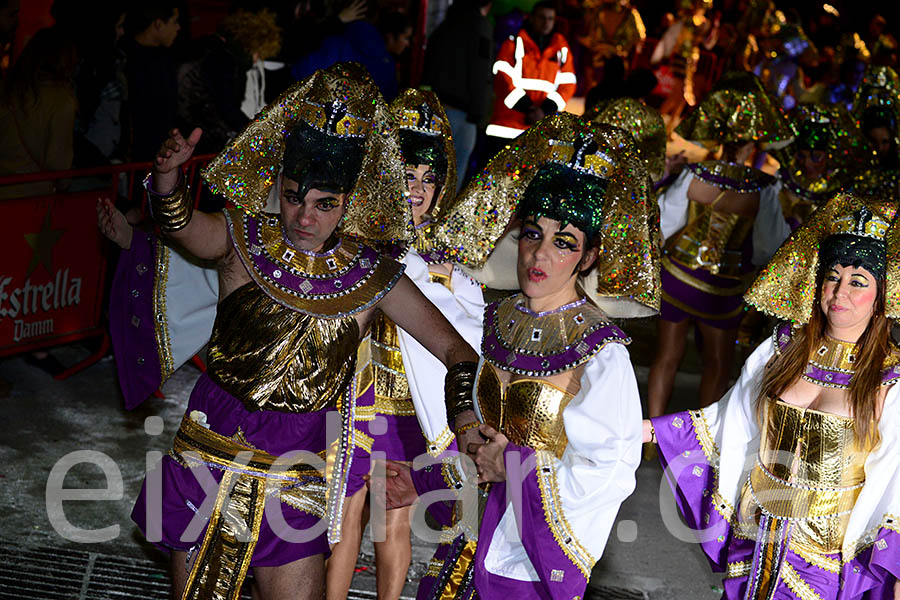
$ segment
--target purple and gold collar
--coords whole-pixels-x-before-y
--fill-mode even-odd
[[[229,209],[225,214],[234,248],[255,283],[275,301],[290,309],[321,318],[340,318],[360,312],[374,305],[393,287],[403,273],[404,265],[353,238],[341,237],[333,248],[323,253],[310,252],[294,248],[284,235],[278,215],[265,214],[254,216],[239,209]]]

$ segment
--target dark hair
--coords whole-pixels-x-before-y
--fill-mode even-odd
[[[133,37],[143,32],[149,27],[158,19],[165,21],[171,18],[174,14],[179,4],[171,0],[137,0],[128,10],[126,14],[125,25],[125,34],[129,37]]]
[[[885,107],[878,105],[874,105],[866,108],[863,112],[861,120],[861,124],[862,134],[867,135],[872,130],[880,127],[884,127],[893,135],[896,133],[897,125],[896,119],[890,110]]]
[[[548,9],[557,12],[556,3],[550,0],[539,0],[532,8],[529,14],[535,14],[538,10],[543,9]]]
[[[381,15],[378,19],[377,24],[377,28],[380,34],[385,38],[389,34],[396,37],[402,34],[412,28],[412,24],[408,16],[404,13],[397,11],[389,11]]]
[[[21,108],[36,101],[39,84],[46,82],[57,82],[71,85],[72,78],[75,72],[77,55],[77,45],[70,31],[55,27],[40,29],[28,42],[3,84],[2,97],[4,103],[9,104],[15,101]],[[67,53],[71,59],[66,61]]]

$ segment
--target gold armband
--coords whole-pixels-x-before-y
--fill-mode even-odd
[[[179,182],[170,194],[162,195],[154,191],[151,187],[151,174],[148,174],[143,183],[148,195],[151,215],[163,233],[172,233],[184,228],[191,220],[193,209],[193,203],[188,186],[183,175],[179,173]]]
[[[448,369],[445,379],[445,401],[447,412],[448,420],[451,424],[459,414],[468,410],[474,410],[473,391],[477,367],[477,363],[470,361],[463,361],[453,365]]]
[[[460,427],[455,430],[455,435],[459,436],[471,429],[479,427],[482,424],[476,420]]]

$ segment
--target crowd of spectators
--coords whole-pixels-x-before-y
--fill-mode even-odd
[[[183,0],[134,0],[127,4],[107,0],[86,6],[73,0],[55,0],[52,7],[53,26],[33,33],[17,57],[12,49],[20,0],[0,0],[0,175],[150,160],[171,127],[203,129],[200,153],[216,153],[270,100],[294,81],[337,61],[354,60],[364,63],[388,100],[406,85],[425,85],[438,93],[453,125],[460,173],[470,172],[502,143],[549,112],[565,108],[579,112],[618,95],[640,98],[666,115],[671,130],[724,71],[735,68],[757,72],[787,109],[804,102],[849,103],[866,63],[896,65],[898,48],[891,15],[852,13],[841,2],[783,6],[768,0],[633,0],[430,0],[424,23],[416,0],[317,0],[232,3],[224,8],[210,35],[191,36],[191,3]],[[5,186],[2,197],[48,193],[56,184]]]

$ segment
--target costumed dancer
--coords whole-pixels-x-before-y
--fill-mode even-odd
[[[726,388],[731,367],[737,331],[744,313],[742,298],[756,267],[764,264],[790,232],[778,201],[779,185],[778,179],[745,165],[757,146],[770,147],[787,144],[794,134],[780,109],[774,105],[756,77],[744,71],[723,75],[716,87],[677,129],[686,140],[722,145],[722,158],[688,165],[676,181],[659,197],[661,230],[665,243],[662,271],[662,297],[660,317],[657,321],[658,349],[649,374],[648,399],[650,417],[664,413],[684,350],[690,322],[695,322],[702,340],[703,370],[699,393],[700,406],[706,406],[720,397]]]
[[[476,348],[479,344],[484,303],[481,286],[448,261],[448,253],[435,246],[433,223],[451,208],[456,190],[456,164],[450,124],[438,99],[432,92],[407,89],[391,103],[390,110],[398,131],[416,236],[413,246],[390,245],[385,250],[406,265],[405,273],[435,305],[465,339]],[[373,410],[360,418],[369,427],[359,427],[372,441],[370,450],[381,457],[410,464],[418,456],[426,453],[437,457],[456,444],[443,413],[443,384],[446,368],[406,332],[399,330],[391,319],[379,311],[375,316],[371,329],[370,350],[374,380],[375,402]],[[411,561],[409,506],[387,511],[383,541],[374,542],[378,595],[385,598],[400,597]],[[336,600],[346,598],[356,565],[363,531],[366,490],[362,489],[349,501],[342,541],[334,547],[328,566],[327,596]],[[437,402],[433,410],[420,410],[416,407]]]
[[[860,130],[876,154],[876,167],[859,173],[854,190],[861,193],[878,196],[896,197],[900,192],[900,79],[895,71],[890,67],[873,65],[868,68],[858,89],[853,108],[853,113],[859,124]]]
[[[541,120],[495,158],[465,190],[453,213],[442,223],[436,239],[456,248],[457,255],[492,287],[507,285],[493,276],[514,272],[522,292],[486,307],[475,395],[448,393],[447,412],[460,440],[471,431],[479,435],[464,446],[475,462],[481,498],[473,504],[464,498],[454,508],[456,521],[430,563],[419,587],[418,598],[570,598],[583,596],[592,567],[601,555],[621,502],[633,491],[640,454],[640,399],[626,345],[630,340],[608,318],[646,316],[657,311],[659,290],[656,209],[650,195],[650,182],[630,135],[616,128],[590,123],[566,112]],[[438,467],[412,471],[392,463],[396,475],[388,478],[388,503],[409,503],[419,494],[440,489],[462,489],[475,483],[476,472],[466,476],[452,456]],[[514,216],[522,226],[493,247]],[[432,504],[434,514],[448,513],[442,504]]]
[[[590,90],[602,81],[606,61],[613,56],[618,56],[626,66],[630,65],[632,56],[640,51],[646,36],[646,29],[637,8],[631,5],[630,0],[587,0],[583,6],[583,22],[586,30],[585,35],[578,37],[586,52],[585,69],[585,83],[583,89]]]
[[[893,204],[841,194],[814,212],[778,251],[750,289],[745,299],[758,309],[783,320],[747,360],[736,384],[720,401],[703,409],[662,416],[645,422],[645,439],[655,439],[682,518],[694,531],[714,570],[725,572],[723,599],[796,599],[851,600],[898,597],[900,569],[900,393],[894,384],[900,377],[900,351],[890,340],[891,320],[900,317],[897,288],[900,277],[900,232],[892,222],[896,209]]]
[[[793,230],[804,222],[814,210],[841,191],[851,188],[854,173],[871,166],[873,152],[867,151],[857,124],[848,111],[842,105],[802,104],[789,114],[793,121],[797,134],[793,142],[775,154],[781,166],[777,174],[782,183],[780,200],[784,216]]]
[[[192,213],[191,194],[178,167],[188,160],[199,137],[198,129],[186,140],[177,132],[165,143],[146,182],[153,217],[163,233],[197,257],[216,261],[220,273],[218,310],[209,345],[209,368],[196,384],[170,453],[147,475],[132,516],[149,539],[171,552],[175,595],[185,598],[237,597],[247,570],[253,566],[258,589],[263,598],[320,598],[324,593],[324,556],[340,537],[344,500],[363,479],[349,479],[358,461],[357,411],[375,403],[368,363],[356,360],[358,345],[378,307],[454,369],[447,383],[464,387],[474,376],[476,354],[403,274],[404,266],[359,241],[409,240],[412,234],[398,144],[386,106],[365,70],[357,64],[339,64],[294,85],[263,111],[203,172],[208,186],[238,207],[219,214]],[[340,414],[337,440],[328,439],[328,415]],[[270,193],[277,194],[280,213],[264,212]]]

